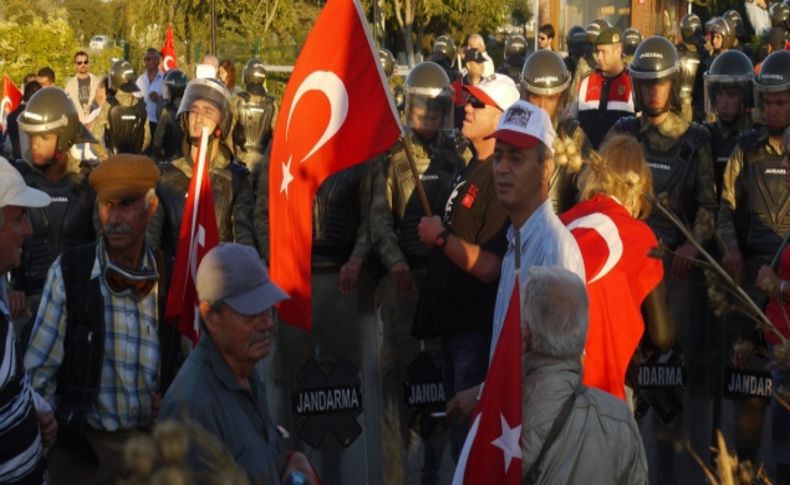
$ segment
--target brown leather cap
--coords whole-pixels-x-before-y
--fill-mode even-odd
[[[160,171],[156,164],[148,156],[129,154],[120,154],[109,157],[90,173],[89,181],[96,192],[98,200],[127,199],[137,199],[143,197],[150,189],[154,188],[160,177]]]

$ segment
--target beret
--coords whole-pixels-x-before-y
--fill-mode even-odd
[[[609,27],[611,28],[604,29],[598,36],[595,41],[595,45],[604,45],[622,43],[622,38],[621,33],[618,28],[614,27]]]

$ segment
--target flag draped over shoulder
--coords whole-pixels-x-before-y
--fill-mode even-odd
[[[589,200],[580,203],[559,217],[576,239],[584,261],[587,278],[587,289],[589,300],[589,320],[583,376],[583,383],[625,399],[625,376],[628,365],[644,331],[644,323],[641,312],[641,305],[645,298],[663,279],[663,261],[648,256],[648,252],[657,245],[657,240],[648,225],[632,217],[620,203],[605,195],[600,194]]]
[[[17,108],[21,102],[23,96],[22,92],[18,89],[14,83],[7,75],[3,75],[3,84],[2,99],[0,102],[0,132],[5,133],[6,129],[6,122],[7,116]]]
[[[312,212],[314,196],[319,185],[333,173],[370,159],[390,148],[402,134],[398,116],[372,43],[362,8],[356,0],[329,0],[325,5],[303,47],[287,85],[274,133],[269,172],[270,272],[272,278],[291,298],[278,305],[280,317],[287,322],[307,329],[311,328],[310,280],[311,271]]]
[[[181,223],[178,245],[165,312],[165,318],[168,323],[176,325],[180,333],[189,338],[196,344],[199,336],[199,321],[198,302],[196,290],[196,276],[199,265],[206,253],[219,244],[219,238],[207,159],[208,131],[205,127],[200,138],[198,154],[194,164],[193,172]]]
[[[472,425],[466,439],[454,474],[453,485],[470,484],[520,484],[522,468],[521,441],[522,417],[521,318],[520,313],[520,286],[516,276],[502,331],[489,367],[478,406],[473,415]]]
[[[168,24],[168,27],[166,31],[165,40],[161,52],[163,59],[163,68],[164,72],[168,72],[169,70],[178,68],[177,59],[173,36],[173,28],[172,24]]]

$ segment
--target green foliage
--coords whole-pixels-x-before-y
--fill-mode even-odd
[[[0,71],[10,76],[16,83],[21,85],[25,75],[29,73],[34,73],[43,67],[48,66],[53,69],[56,75],[56,82],[62,85],[63,81],[74,72],[73,65],[73,55],[79,49],[72,30],[66,19],[53,19],[46,21],[40,17],[31,14],[29,23],[22,24],[14,20],[0,22]]]

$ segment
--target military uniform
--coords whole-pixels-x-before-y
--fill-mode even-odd
[[[717,195],[721,196],[723,185],[723,175],[727,163],[736,146],[739,136],[749,131],[752,126],[752,120],[750,114],[745,114],[737,119],[733,124],[726,124],[718,119],[713,122],[706,122],[705,126],[711,134],[711,146],[714,163],[714,169],[717,191]]]
[[[233,122],[231,128],[231,134],[238,158],[248,169],[252,175],[252,184],[254,193],[257,194],[258,190],[257,182],[259,179],[265,152],[269,147],[277,115],[277,107],[273,98],[267,95],[259,95],[246,92],[242,92],[233,97],[232,104]]]
[[[706,52],[699,50],[696,45],[689,43],[682,43],[677,46],[678,54],[680,58],[681,70],[681,87],[680,91],[681,111],[681,116],[687,121],[704,121],[704,109],[703,74],[706,69]]]
[[[157,128],[153,136],[152,147],[154,157],[160,161],[166,161],[175,159],[183,156],[181,144],[184,134],[178,119],[177,114],[180,99],[172,100],[165,104],[159,112]]]
[[[91,130],[95,138],[102,142],[94,149],[101,159],[107,158],[108,154],[127,153],[134,153],[139,154],[145,151],[151,143],[151,134],[144,101],[130,93],[118,91],[114,97],[110,97],[102,107]]]

